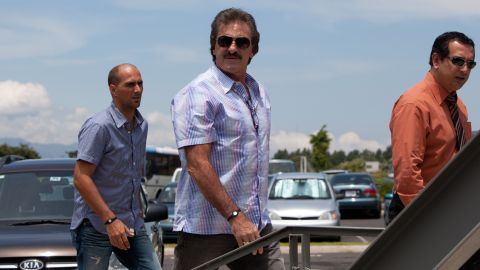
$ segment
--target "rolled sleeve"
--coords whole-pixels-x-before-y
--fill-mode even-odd
[[[93,164],[98,165],[102,158],[104,151],[104,145],[106,145],[107,139],[105,138],[106,134],[102,126],[97,123],[90,121],[86,121],[82,127],[79,133],[78,140],[78,149],[77,160],[82,160]]]
[[[214,125],[215,115],[215,107],[209,99],[208,94],[201,90],[197,89],[187,88],[174,98],[171,105],[172,118],[177,146],[179,148],[191,145],[205,144],[217,141],[217,133]]]
[[[421,168],[423,162],[426,144],[427,128],[428,127],[424,116],[419,108],[414,104],[403,104],[395,107],[393,112],[390,126],[392,135],[392,154],[395,183],[395,190],[398,194],[404,205],[408,205],[424,187],[424,181]]]

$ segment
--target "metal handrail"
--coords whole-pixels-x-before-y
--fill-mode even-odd
[[[202,264],[194,268],[196,270],[216,269],[221,266],[236,260],[256,250],[269,244],[280,240],[289,237],[289,235],[301,235],[302,239],[302,252],[303,266],[309,268],[310,268],[310,235],[322,235],[329,236],[333,235],[352,236],[376,236],[382,232],[384,228],[349,227],[337,226],[339,227],[329,227],[325,226],[321,227],[289,226],[270,233],[244,246],[240,247],[225,254]],[[297,249],[290,248],[290,253],[291,263],[296,260],[298,254],[296,254]],[[295,254],[291,253],[295,250]]]

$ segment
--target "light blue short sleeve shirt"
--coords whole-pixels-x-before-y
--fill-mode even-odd
[[[132,131],[127,130],[128,121],[113,103],[105,110],[98,113],[86,120],[81,129],[78,136],[78,151],[77,160],[82,160],[96,165],[96,169],[92,177],[93,181],[105,202],[121,221],[131,228],[139,229],[144,224],[141,203],[141,180],[143,175],[148,125],[138,110],[135,115],[136,123]],[[76,189],[75,191],[74,211],[72,218],[71,229],[77,228],[84,219],[88,219],[98,232],[107,233],[104,223],[86,203]]]
[[[266,207],[267,199],[270,124],[270,101],[262,85],[257,82],[248,74],[246,82],[252,99],[248,98],[246,90],[242,84],[231,79],[215,66],[213,66],[190,83],[177,94],[172,101],[171,112],[176,140],[183,168],[181,178],[178,182],[175,206],[175,213],[174,230],[200,234],[231,234],[230,225],[226,220],[205,198],[194,181],[188,173],[185,152],[183,147],[194,145],[212,143],[210,160],[226,191],[236,204],[260,230],[270,221]]]

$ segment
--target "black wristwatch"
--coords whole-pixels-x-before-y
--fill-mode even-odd
[[[229,221],[234,218],[238,216],[240,214],[241,210],[242,209],[237,209],[236,211],[235,209],[227,219],[227,221]]]
[[[112,218],[107,219],[104,223],[106,225],[112,224],[116,219],[117,221],[117,217],[115,216]]]

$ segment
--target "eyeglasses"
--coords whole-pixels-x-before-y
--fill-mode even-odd
[[[457,67],[462,67],[466,64],[469,69],[473,69],[476,65],[476,62],[473,60],[467,60],[461,57],[455,56],[453,57],[448,57],[454,65],[459,66]]]
[[[217,38],[217,42],[220,47],[222,47],[226,48],[230,47],[233,41],[235,41],[236,46],[241,49],[248,49],[251,43],[250,39],[245,37],[239,37],[235,38],[228,36],[221,36]]]

